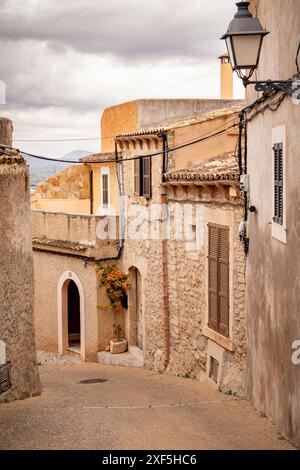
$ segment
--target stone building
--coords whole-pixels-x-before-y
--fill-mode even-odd
[[[112,363],[138,365],[210,382],[227,392],[242,395],[245,353],[244,302],[244,255],[237,230],[242,217],[242,201],[238,188],[238,169],[234,155],[238,134],[237,125],[242,103],[232,99],[232,75],[227,55],[221,56],[222,95],[228,99],[214,100],[139,100],[114,106],[105,110],[101,121],[103,153],[88,156],[81,159],[82,165],[76,165],[39,184],[32,198],[33,218],[33,240],[36,282],[36,324],[38,349],[64,354],[69,350],[80,353],[83,359]],[[117,316],[128,345],[128,355],[113,355],[105,350],[111,338],[114,316],[101,308],[101,297],[105,298],[96,270],[97,266],[105,266],[113,261],[129,276],[131,287],[128,291],[128,305]],[[213,275],[207,263],[208,247],[216,230],[217,250],[226,249],[224,264],[221,251],[215,276],[216,290],[214,319],[209,281]],[[77,335],[69,335],[74,311],[77,317]],[[99,239],[99,226],[106,222],[108,238]],[[181,223],[184,238],[177,239],[173,232]],[[43,286],[47,286],[49,295],[45,296]],[[227,285],[218,285],[225,280]],[[188,239],[196,235],[197,240]]]
[[[19,152],[11,148],[12,144],[12,122],[4,118],[0,118],[0,297],[1,301],[0,306],[0,402],[32,396],[40,392],[40,386],[36,359],[34,325],[33,297],[34,282],[30,217],[29,180],[28,166]],[[9,371],[11,367],[11,378]]]
[[[170,356],[169,371],[178,375],[188,376],[209,382],[213,381],[222,391],[241,396],[245,392],[243,387],[246,352],[245,323],[245,254],[239,236],[239,226],[243,216],[243,203],[239,190],[239,171],[235,155],[228,154],[223,156],[205,161],[190,168],[171,172],[166,174],[166,183],[168,207],[171,219],[184,212],[190,216],[186,229],[190,231],[186,240],[176,239],[175,232],[168,243],[167,257],[168,261],[170,333]],[[178,230],[178,222],[173,221],[173,230]]]
[[[299,133],[300,111],[299,99],[286,96],[279,92],[262,102],[246,115],[251,120],[248,124],[248,172],[250,176],[250,204],[257,209],[248,216],[249,253],[247,263],[247,290],[246,294],[248,355],[246,379],[246,395],[259,410],[273,420],[279,427],[283,435],[296,444],[300,445],[300,406],[299,395],[300,373],[299,357],[300,323],[300,291],[299,287],[300,265],[298,258],[300,230],[299,214],[300,200]],[[258,17],[263,25],[270,33],[264,40],[259,67],[257,73],[258,79],[286,80],[295,76],[297,69],[295,61],[300,38],[300,13],[298,0],[261,0],[259,4]],[[259,96],[252,85],[247,90],[247,105],[253,104]],[[251,1],[252,12],[256,13],[258,5],[257,1]],[[265,109],[264,113],[256,113]],[[279,176],[276,168],[280,168]]]
[[[129,290],[128,309],[125,313],[125,329],[130,347],[142,350],[145,367],[214,382],[224,391],[242,395],[245,354],[244,272],[245,262],[242,246],[238,238],[238,228],[243,216],[241,197],[238,190],[238,170],[233,153],[237,140],[236,121],[241,104],[237,103],[223,108],[214,110],[158,128],[141,129],[116,136],[116,141],[122,156],[122,193],[126,200],[126,235],[120,264],[124,270],[130,273],[133,289]],[[209,307],[207,277],[208,266],[206,260],[209,239],[208,230],[220,230],[227,244],[227,279],[227,323],[224,330],[220,329],[220,312],[216,312],[218,324],[213,326],[208,314]],[[194,242],[185,237],[178,239],[171,231],[177,231],[179,225],[185,225],[186,232],[197,234],[198,239]],[[181,147],[184,143],[196,140],[200,136],[206,136],[203,141],[193,146]],[[184,175],[192,175],[200,180],[195,184]],[[224,131],[213,138],[209,138],[217,129]],[[201,181],[205,174],[209,181]],[[186,206],[189,213],[183,214]]]
[[[128,244],[118,240],[118,233],[124,229],[125,221],[124,204],[130,207],[120,195],[129,196],[130,202],[136,200],[142,207],[148,204],[147,198],[131,194],[133,173],[126,174],[125,163],[115,164],[115,142],[109,144],[104,134],[102,143],[110,152],[95,154],[81,159],[81,164],[72,166],[38,185],[32,197],[33,243],[36,291],[35,296],[37,346],[39,350],[63,354],[69,350],[79,353],[84,360],[95,360],[98,352],[105,350],[111,338],[114,316],[101,307],[105,295],[99,287],[99,278],[96,271],[97,267],[122,259],[119,263],[130,275],[133,287],[129,293],[129,308],[117,318],[130,345],[130,351],[136,354],[138,364],[144,363],[144,354],[136,347],[137,336],[142,347],[145,323],[136,319],[133,309],[145,294],[149,298],[153,294],[160,303],[163,295],[156,280],[145,289],[140,284],[142,280],[137,263],[128,256]],[[104,112],[101,126],[111,132],[122,129],[123,124],[120,116],[128,107],[137,109],[134,123],[139,119],[149,123],[166,121],[170,134],[170,145],[190,139],[199,132],[208,133],[213,126],[226,126],[236,120],[237,106],[236,101],[228,100],[143,100],[135,104],[122,104]],[[135,150],[162,149],[164,140],[161,129],[153,135],[117,138],[117,156],[122,162],[124,146],[124,159],[133,149],[128,150],[130,139]],[[160,324],[154,324],[148,333],[150,353],[145,365],[152,367],[154,360],[159,369],[164,361],[161,346],[156,337],[156,328],[160,329]],[[152,203],[161,202],[162,158],[153,159],[153,174],[157,175],[153,190]],[[154,251],[149,250],[148,243],[136,243],[135,259],[142,249],[154,265],[161,262],[161,241],[156,241]],[[225,152],[233,149],[236,141],[236,131],[232,128],[225,134],[220,136],[218,143],[220,149]],[[194,151],[189,154],[184,149],[177,154],[179,167],[184,160],[188,164],[198,159],[198,154]],[[107,217],[114,230],[113,239],[99,237],[99,231],[103,233]],[[71,337],[69,331],[74,311],[76,331]],[[176,125],[172,119],[178,115],[182,116],[181,125],[172,131]],[[208,158],[212,152],[204,142],[203,150]],[[161,318],[161,310],[157,309],[157,318]],[[131,264],[127,266],[125,261],[127,257]],[[113,117],[117,122],[107,122]],[[136,323],[140,333],[136,334]]]

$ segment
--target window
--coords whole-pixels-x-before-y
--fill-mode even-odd
[[[102,167],[101,170],[101,207],[102,211],[107,211],[109,207],[109,180],[109,168],[105,167]]]
[[[142,157],[134,160],[134,194],[147,198],[151,198],[151,157]]]
[[[274,202],[273,206],[274,208],[274,212],[273,221],[279,225],[283,225],[283,143],[276,143],[273,148],[274,154]]]
[[[287,244],[286,217],[286,190],[287,186],[286,181],[286,125],[278,126],[272,129],[272,171],[273,175],[272,182],[272,200],[270,217],[272,217],[272,236],[283,243]]]
[[[208,320],[210,328],[224,336],[229,338],[229,228],[213,224],[208,224],[208,299]]]

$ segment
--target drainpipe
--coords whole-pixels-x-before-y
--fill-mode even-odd
[[[93,171],[91,168],[89,171],[89,180],[90,198],[90,213],[92,216],[94,209],[94,203],[93,186]]]
[[[163,232],[163,225],[164,221],[162,220],[161,230],[162,240],[162,280],[161,278],[163,289],[163,316],[164,338],[164,365],[166,369],[169,363],[170,353],[170,322],[169,299],[169,294],[168,257],[168,241],[165,237],[165,234]],[[162,133],[161,136],[163,140],[163,154],[162,177],[162,182],[165,182],[165,172],[167,171],[168,163],[168,141],[166,133]],[[166,207],[166,215],[168,218],[167,191],[164,186],[161,186],[161,208]]]

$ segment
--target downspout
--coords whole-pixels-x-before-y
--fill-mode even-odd
[[[163,141],[163,162],[162,181],[163,183],[166,181],[165,174],[167,172],[168,166],[168,138],[166,133],[164,132],[163,132],[159,135],[162,137]]]
[[[161,278],[163,289],[163,317],[164,339],[164,367],[167,368],[170,357],[170,321],[169,298],[169,287],[168,264],[168,241],[165,237],[165,234],[163,229],[169,214],[168,213],[167,191],[165,186],[161,186],[161,197],[162,219],[161,223],[162,249],[162,280]],[[161,134],[163,141],[163,154],[162,177],[162,182],[165,183],[165,172],[167,171],[168,163],[168,141],[166,133]],[[162,215],[166,215],[166,219],[164,220]],[[165,208],[165,212],[164,214],[163,208]]]
[[[242,111],[239,115],[239,128],[238,151],[238,159],[239,171],[240,177],[247,174],[247,120],[245,111]],[[249,246],[249,239],[247,231],[248,211],[248,196],[247,191],[243,192],[244,208],[244,219],[240,226],[240,238],[244,247],[245,253],[247,257]],[[242,144],[243,136],[244,134],[244,150]]]
[[[91,168],[89,171],[89,183],[90,201],[90,213],[92,216],[94,209],[94,203],[93,186],[93,171]]]

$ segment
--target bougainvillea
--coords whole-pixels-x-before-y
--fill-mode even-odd
[[[129,275],[119,269],[115,264],[100,267],[98,271],[100,275],[100,281],[99,286],[104,288],[110,301],[111,307],[112,308],[117,310],[121,308],[123,301],[126,296],[126,290],[130,288]]]

